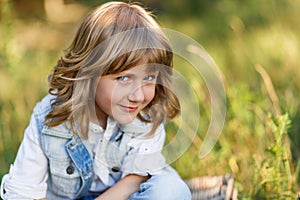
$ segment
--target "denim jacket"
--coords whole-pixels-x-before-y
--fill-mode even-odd
[[[36,105],[33,114],[38,137],[41,150],[47,160],[45,179],[47,186],[45,191],[47,199],[76,199],[88,195],[92,184],[96,175],[100,178],[103,184],[110,188],[108,178],[113,179],[113,184],[128,174],[134,174],[145,175],[158,173],[166,164],[161,152],[165,137],[165,133],[163,125],[159,126],[154,136],[148,139],[142,136],[150,131],[150,126],[136,119],[132,123],[125,125],[118,125],[111,128],[111,133],[107,135],[104,134],[104,138],[100,141],[107,139],[107,143],[99,145],[105,158],[100,162],[96,162],[97,155],[93,155],[86,147],[80,137],[72,134],[66,123],[53,127],[48,127],[44,125],[45,117],[51,110],[50,100],[54,97],[48,94],[43,100]],[[24,195],[25,191],[31,191],[27,188],[22,194],[22,185],[17,185],[16,180],[22,180],[22,177],[14,177],[14,173],[10,173],[3,178],[1,186],[7,193],[1,197],[5,199],[17,196],[21,199],[27,199],[42,198],[39,196]],[[26,148],[20,148],[18,154],[23,155],[30,153],[25,151]],[[33,169],[22,169],[21,171],[34,175]],[[16,159],[21,163],[22,157],[18,155]]]
[[[34,112],[40,137],[40,145],[48,159],[49,175],[47,182],[48,189],[47,194],[47,199],[58,199],[60,195],[64,199],[68,198],[75,199],[86,194],[88,191],[91,185],[93,177],[93,162],[88,151],[86,149],[78,136],[73,136],[72,131],[66,131],[59,126],[53,129],[49,128],[44,125],[46,115],[50,112],[51,108],[50,103],[51,97],[49,94],[44,100],[35,107]]]
[[[46,131],[43,129],[41,137],[41,146],[43,150],[48,159],[48,163],[50,172],[47,182],[48,187],[47,196],[48,199],[58,199],[57,195],[66,198],[74,199],[83,196],[87,194],[91,185],[94,176],[93,171],[93,161],[89,153],[83,144],[78,136],[74,136],[69,132],[62,133],[64,132]]]

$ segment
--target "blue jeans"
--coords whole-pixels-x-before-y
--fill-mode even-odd
[[[191,198],[191,193],[188,187],[175,171],[171,167],[167,169],[168,172],[161,175],[153,176],[147,181],[144,183],[140,185],[140,191],[137,192],[132,195],[129,199],[130,200],[190,200]]]
[[[135,193],[130,196],[129,200],[191,200],[191,193],[189,189],[182,179],[179,176],[175,170],[170,167],[168,167],[163,174],[159,175],[155,175],[151,177],[151,178],[144,183],[140,185],[140,191],[139,191]],[[82,198],[80,199],[86,200],[90,200],[94,199],[98,196],[94,195],[96,196],[91,196]]]

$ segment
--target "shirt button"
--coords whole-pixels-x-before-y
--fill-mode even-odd
[[[120,170],[121,169],[117,166],[113,167],[112,166],[112,171],[115,172],[119,172]]]
[[[74,173],[74,168],[71,164],[70,166],[68,166],[66,170],[67,174],[71,175],[72,174]]]

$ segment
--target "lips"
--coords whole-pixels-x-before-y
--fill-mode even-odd
[[[121,109],[122,110],[126,112],[131,112],[129,113],[134,112],[137,110],[138,110],[138,106],[126,106],[120,105]]]

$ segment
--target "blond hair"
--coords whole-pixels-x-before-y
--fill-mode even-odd
[[[93,112],[95,87],[99,76],[104,75],[117,73],[132,68],[142,61],[149,63],[160,72],[158,77],[154,99],[143,110],[146,115],[140,113],[138,116],[142,121],[154,123],[150,136],[165,118],[171,119],[178,115],[180,108],[179,101],[170,88],[171,81],[173,53],[167,39],[159,26],[150,13],[138,5],[119,2],[109,2],[98,7],[87,15],[81,22],[70,46],[65,50],[65,54],[58,62],[49,78],[49,93],[57,96],[52,103],[52,109],[46,117],[46,125],[51,127],[56,126],[64,122],[69,122],[74,134],[78,134],[79,130],[86,139],[88,136],[88,130],[91,113]],[[78,129],[73,127],[78,124]]]

